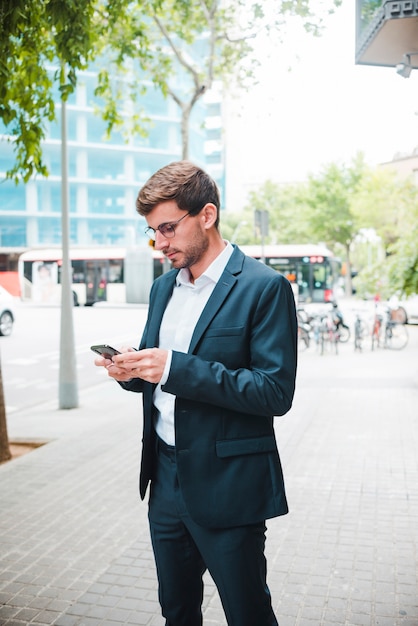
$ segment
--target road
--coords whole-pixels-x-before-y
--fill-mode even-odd
[[[61,324],[59,307],[35,306],[31,304],[20,303],[17,307],[17,319],[11,336],[0,338],[1,363],[7,416],[26,408],[57,398],[59,393],[60,329]],[[73,309],[73,315],[78,389],[83,390],[103,381],[104,370],[93,365],[94,355],[89,346],[96,343],[107,343],[116,347],[127,345],[137,346],[145,323],[147,309],[144,305],[117,307],[102,305],[91,307],[77,307]]]
[[[4,389],[7,414],[12,414],[56,398],[58,403],[59,377],[60,308],[20,303],[17,310],[17,320],[11,337],[0,337],[0,346]],[[313,344],[307,351],[300,354],[299,363],[299,387],[317,385],[321,389],[355,378],[363,377],[365,384],[386,384],[388,377],[404,380],[418,377],[417,367],[418,325],[408,326],[409,342],[406,348],[400,352],[384,350],[371,352],[370,343],[365,341],[363,353],[355,353],[352,341],[339,347],[339,354],[329,353],[319,356]],[[106,343],[117,347],[138,344],[145,322],[147,309],[145,305],[112,306],[105,304],[92,307],[75,307],[73,312],[78,389],[83,390],[103,382],[104,371],[93,366],[94,356],[89,347],[95,343]],[[354,321],[353,311],[358,307],[354,301],[344,312],[344,318],[351,327]]]

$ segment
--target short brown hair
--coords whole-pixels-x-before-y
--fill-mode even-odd
[[[136,208],[139,214],[144,216],[149,214],[156,205],[165,201],[174,200],[180,209],[188,212],[192,215],[197,215],[208,202],[215,205],[217,209],[217,219],[215,224],[217,228],[219,221],[219,215],[220,203],[219,192],[215,182],[205,171],[188,161],[173,162],[154,173],[140,190],[136,202]]]

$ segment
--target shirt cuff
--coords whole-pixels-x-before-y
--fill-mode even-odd
[[[161,376],[160,384],[163,385],[167,382],[168,379],[171,366],[172,356],[172,350],[168,350],[167,360],[165,366],[162,377]]]

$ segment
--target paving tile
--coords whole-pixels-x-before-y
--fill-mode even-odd
[[[267,523],[268,580],[280,626],[417,626],[418,548],[418,433],[417,429],[418,369],[416,362],[418,327],[413,330],[412,352],[355,355],[350,346],[339,354],[320,357],[307,351],[301,355],[299,387],[292,412],[275,423],[286,479],[291,514]],[[119,416],[80,435],[69,429],[69,433],[19,460],[0,466],[0,626],[122,626],[164,626],[158,601],[155,568],[149,539],[146,504],[139,501],[137,481],[140,427],[137,410],[120,414],[120,393],[101,408]],[[214,583],[206,574],[204,597],[204,625],[225,626],[226,622]],[[102,404],[100,386],[87,397],[85,419]],[[53,412],[54,419],[72,419]],[[29,419],[38,419],[34,408]]]

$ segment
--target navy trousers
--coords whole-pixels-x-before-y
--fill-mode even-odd
[[[156,476],[152,483],[149,504],[149,522],[159,584],[159,599],[167,626],[202,626],[203,575],[207,568],[217,587],[229,626],[279,626],[272,609],[270,593],[266,581],[266,560],[264,554],[266,526],[264,522],[248,526],[220,529],[208,529],[198,525],[189,516],[178,485],[175,449],[158,439],[158,466]]]

